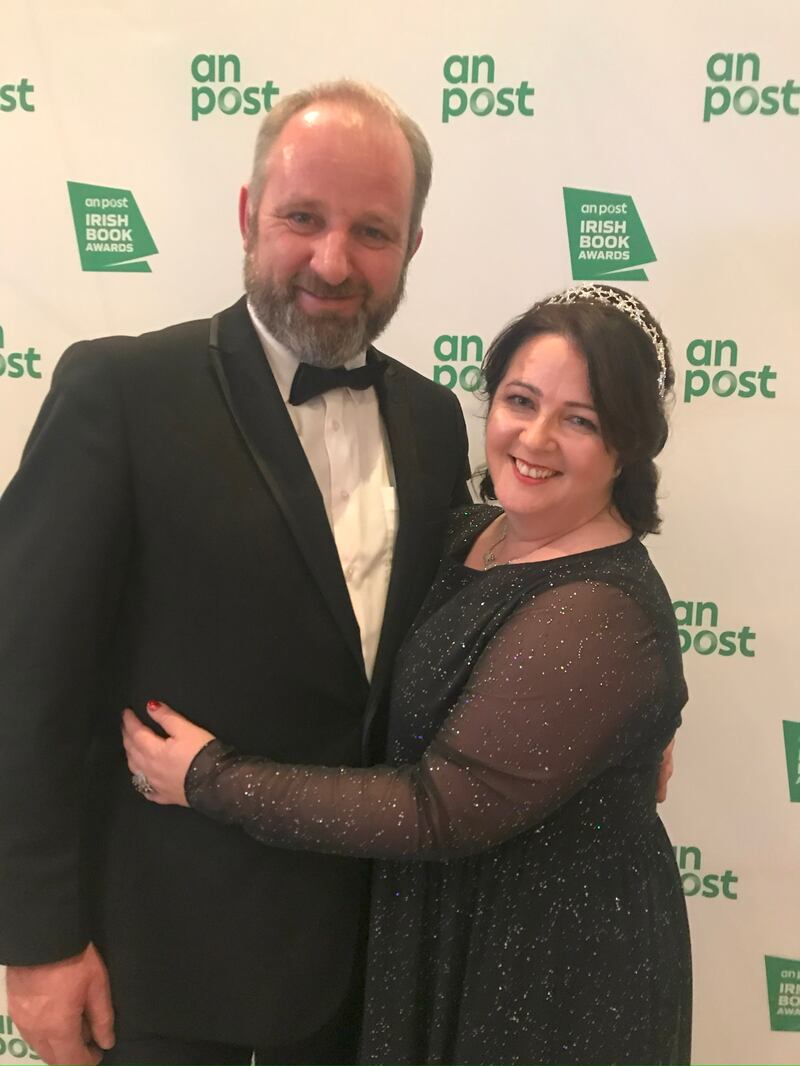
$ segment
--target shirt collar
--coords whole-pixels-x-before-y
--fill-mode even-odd
[[[284,402],[288,402],[292,384],[300,360],[298,356],[275,338],[266,328],[258,317],[248,298],[247,309]],[[347,370],[364,365],[366,361],[366,352],[361,352],[344,364]]]

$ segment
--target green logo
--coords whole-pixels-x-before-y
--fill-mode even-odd
[[[192,122],[217,110],[226,115],[241,114],[252,115],[271,111],[274,97],[280,94],[280,89],[274,85],[272,80],[266,80],[259,86],[237,87],[241,81],[241,61],[234,53],[217,55],[200,53],[194,56],[191,62],[192,77],[197,84],[192,86],[191,99]],[[225,88],[214,88],[218,84],[223,84]]]
[[[82,270],[96,272],[150,272],[150,266],[143,257],[159,253],[133,195],[130,190],[71,182],[67,182]]]
[[[0,112],[13,112],[19,107],[22,111],[31,112],[35,111],[35,106],[29,99],[35,90],[35,86],[30,83],[27,78],[23,78],[17,83],[11,83],[0,85]]]
[[[758,395],[767,399],[775,399],[776,393],[769,384],[777,378],[777,372],[772,370],[771,365],[766,364],[759,370],[739,370],[738,365],[738,346],[734,340],[717,340],[697,338],[689,342],[686,351],[687,360],[694,369],[686,369],[682,401],[689,403],[710,393],[724,399],[733,396],[741,398],[751,398]]]
[[[702,857],[700,848],[694,846],[674,846],[673,851],[680,870],[683,892],[686,897],[701,896],[707,898],[715,898],[720,897],[735,900],[739,897],[731,886],[738,882],[738,878],[729,868],[722,874],[701,872]]]
[[[482,338],[477,335],[445,335],[437,336],[433,346],[437,362],[433,366],[433,380],[451,390],[457,386],[466,392],[475,392],[482,384],[481,366],[483,358],[484,346]]]
[[[2,326],[0,326],[0,378],[5,376],[11,379],[18,379],[26,376],[37,379],[41,378],[42,374],[36,367],[42,357],[31,345],[24,351],[4,352],[5,344],[5,336]]]
[[[800,802],[800,722],[787,721],[783,720],[783,729],[790,799],[791,802]]]
[[[795,960],[777,957],[765,956],[766,973],[771,1029],[775,1031],[800,1031],[800,960]]]
[[[28,1046],[25,1040],[15,1033],[14,1023],[9,1015],[0,1015],[0,1057],[8,1054],[15,1060],[21,1060],[25,1059],[38,1062],[42,1061],[32,1048]]]
[[[718,632],[719,607],[713,601],[674,601],[672,605],[678,628],[681,651],[684,655],[691,650],[702,656],[717,654],[723,657],[729,657],[738,653],[745,657],[756,657],[752,645],[757,635],[746,625],[737,631],[729,630]]]
[[[462,116],[469,109],[474,116],[481,118],[494,114],[499,117],[508,117],[516,113],[529,118],[534,115],[534,108],[529,102],[535,91],[525,79],[517,85],[495,88],[495,59],[490,55],[463,55],[455,54],[447,57],[443,65],[443,74],[446,82],[451,86],[469,86],[469,88],[444,88],[442,95],[442,122],[447,123],[452,119]]]
[[[565,187],[563,191],[573,280],[647,280],[647,275],[641,266],[657,260],[631,196]]]
[[[706,65],[707,76],[713,84],[706,87],[703,116],[704,123],[725,113],[732,107],[737,114],[747,116],[757,113],[766,116],[772,116],[782,111],[791,117],[800,114],[797,98],[800,93],[800,86],[791,78],[782,85],[760,86],[761,61],[756,53],[729,53],[717,52],[710,56]]]

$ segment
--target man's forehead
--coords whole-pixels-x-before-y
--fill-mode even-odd
[[[391,117],[377,110],[348,102],[335,100],[318,102],[307,107],[290,118],[279,135],[267,159],[275,152],[290,158],[301,152],[312,152],[337,146],[343,152],[360,150],[367,141],[378,150],[390,152],[411,153],[401,129]]]

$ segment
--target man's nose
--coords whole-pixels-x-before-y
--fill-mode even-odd
[[[337,285],[347,280],[350,274],[350,265],[347,235],[335,230],[329,230],[319,236],[315,243],[314,252],[310,265],[317,275],[330,285]]]

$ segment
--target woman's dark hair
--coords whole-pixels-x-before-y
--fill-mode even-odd
[[[618,454],[621,470],[613,486],[612,501],[622,518],[638,537],[659,531],[660,523],[656,494],[659,473],[652,459],[660,453],[669,434],[664,401],[675,380],[667,341],[657,321],[634,296],[606,284],[603,291],[612,291],[637,305],[644,319],[662,341],[666,362],[663,398],[659,392],[660,363],[652,339],[626,312],[591,297],[591,290],[569,303],[538,302],[503,329],[489,347],[483,364],[484,394],[490,405],[514,355],[521,346],[539,335],[559,334],[573,344],[586,361],[589,384],[604,443]],[[480,484],[481,499],[496,499],[493,483],[487,470]]]

